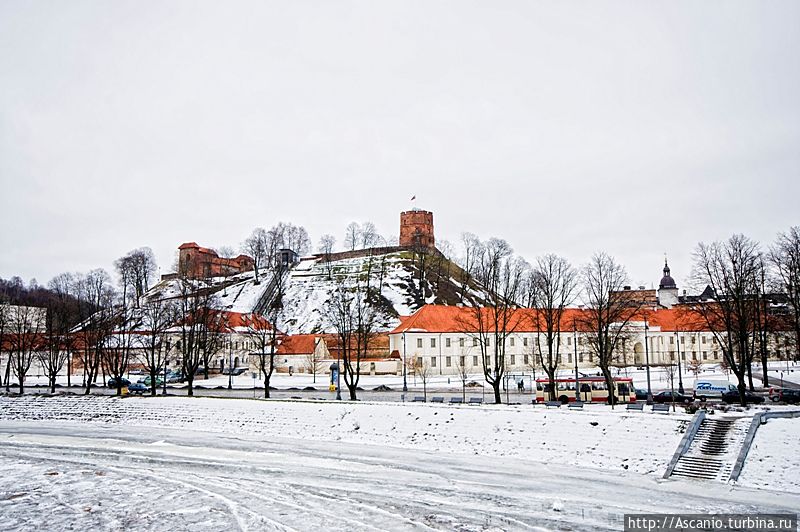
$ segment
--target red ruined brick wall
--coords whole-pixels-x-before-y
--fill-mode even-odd
[[[435,248],[435,243],[433,217],[433,213],[428,211],[414,210],[401,213],[401,218],[399,244],[404,247],[409,247],[418,243],[424,247]]]

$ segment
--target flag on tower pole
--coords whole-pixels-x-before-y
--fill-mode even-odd
[[[411,198],[411,201],[413,201],[417,198],[416,197],[414,194]]]

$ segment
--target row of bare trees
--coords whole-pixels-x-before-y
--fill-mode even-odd
[[[493,389],[496,402],[500,400],[500,386],[506,366],[506,339],[523,325],[533,326],[539,336],[533,347],[535,357],[548,377],[550,393],[554,393],[556,373],[562,362],[561,329],[580,330],[604,378],[612,403],[615,395],[612,372],[621,344],[635,334],[630,322],[642,320],[645,302],[643,298],[629,297],[624,289],[629,279],[624,267],[606,253],[598,252],[580,269],[573,268],[565,258],[550,254],[537,258],[532,266],[515,256],[506,241],[493,239],[483,242],[472,234],[463,234],[463,254],[460,259],[462,289],[474,279],[487,289],[488,298],[483,306],[474,307],[463,330],[478,339],[484,378]],[[690,310],[702,319],[702,325],[713,333],[722,349],[724,362],[737,377],[742,402],[747,384],[752,389],[752,366],[755,356],[759,354],[765,387],[767,383],[769,339],[776,327],[793,332],[795,357],[800,340],[800,228],[794,227],[780,235],[767,252],[762,251],[757,243],[741,235],[735,235],[725,242],[697,245],[691,279],[693,289],[706,296],[694,299]],[[567,309],[580,301],[582,310],[573,314],[572,323],[565,320]],[[528,323],[523,323],[515,309],[529,308]]]

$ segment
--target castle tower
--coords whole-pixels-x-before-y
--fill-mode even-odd
[[[674,280],[669,273],[671,273],[666,258],[663,271],[663,276],[660,282],[658,292],[657,292],[659,303],[666,308],[670,308],[679,302],[679,298],[678,289]]]
[[[429,248],[435,248],[435,244],[433,220],[433,212],[416,209],[412,209],[414,210],[402,212],[400,219],[400,231],[399,242],[400,246],[409,247],[417,245]]]

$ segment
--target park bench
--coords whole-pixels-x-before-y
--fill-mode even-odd
[[[562,404],[560,401],[546,401],[545,404],[546,407],[553,407],[560,408]]]
[[[671,407],[667,404],[653,404],[652,408],[652,412],[655,412],[668,413]]]
[[[626,409],[626,410],[631,411],[643,411],[644,403],[628,403]]]
[[[426,402],[426,400],[424,396],[415,396],[412,401],[413,402]]]
[[[478,397],[470,397],[469,400],[469,404],[475,404],[479,405],[482,404],[483,400],[482,398]]]
[[[584,403],[582,402],[575,402],[573,403],[569,403],[568,406],[569,409],[583,409]]]
[[[461,404],[463,403],[463,399],[460,397],[451,397],[449,401],[450,404]]]
[[[436,397],[432,397],[431,402],[434,403],[444,403],[444,398],[440,396],[434,396]]]

